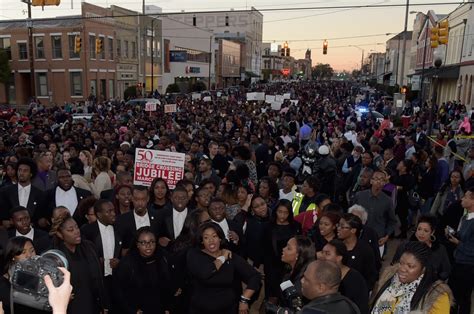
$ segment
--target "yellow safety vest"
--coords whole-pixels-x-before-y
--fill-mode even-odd
[[[299,213],[300,208],[304,195],[301,193],[296,193],[292,203],[293,212],[294,216],[297,216]],[[316,209],[316,204],[314,203],[310,203],[306,209],[306,211],[311,211]]]

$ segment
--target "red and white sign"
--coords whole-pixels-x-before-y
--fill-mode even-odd
[[[169,104],[164,106],[164,113],[173,113],[177,112],[177,108],[176,104]]]
[[[135,153],[134,178],[134,184],[146,186],[150,186],[153,180],[158,177],[162,178],[167,182],[170,189],[175,189],[176,183],[184,177],[184,170],[185,154],[172,152],[171,152],[138,148]]]
[[[145,104],[145,111],[156,111],[157,109],[157,105],[158,104],[149,102]]]

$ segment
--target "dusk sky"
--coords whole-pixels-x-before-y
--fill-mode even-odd
[[[291,50],[291,54],[297,58],[303,58],[306,48],[312,49],[313,65],[320,62],[330,64],[337,70],[360,68],[362,48],[366,57],[371,52],[384,52],[386,40],[403,30],[405,14],[405,7],[393,8],[366,8],[311,10],[305,9],[288,12],[262,12],[264,16],[263,37],[263,42],[274,42],[278,44],[288,41]],[[233,0],[229,1],[215,0],[146,0],[146,4],[160,6],[164,12],[226,10],[231,8],[238,9],[244,9],[252,6],[258,9],[313,7],[359,5],[390,4],[405,4],[406,0],[319,0],[315,1],[305,0],[296,0],[292,2],[281,0]],[[60,7],[45,7],[44,11],[39,8],[33,8],[33,18],[80,14],[80,0],[62,0]],[[26,18],[27,5],[22,3],[18,0],[0,0],[0,19],[19,19]],[[413,4],[428,3],[460,3],[452,0],[411,0],[410,11],[421,11],[426,13],[430,9],[441,14],[447,14],[456,8],[459,4],[424,6],[417,6]],[[90,2],[96,5],[106,7],[112,5],[120,6],[133,10],[141,11],[142,0],[100,0]],[[329,46],[327,55],[322,55],[322,43],[324,38],[328,39]],[[415,15],[411,14],[408,21],[408,30],[412,29]],[[389,33],[390,35],[379,35]],[[355,45],[361,48],[352,47]]]

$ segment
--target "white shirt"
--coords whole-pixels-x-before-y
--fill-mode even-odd
[[[112,269],[110,266],[110,260],[114,258],[115,238],[114,233],[114,229],[112,225],[105,226],[101,222],[97,220],[101,237],[102,244],[103,248],[104,262],[104,276],[112,275]]]
[[[135,221],[136,226],[136,230],[140,229],[141,227],[150,226],[150,221],[149,217],[148,212],[143,216],[141,216],[137,215],[135,211],[133,213]]]
[[[32,241],[33,241],[34,235],[34,230],[32,226],[30,230],[27,234],[22,234],[17,231],[19,230],[16,230],[15,235],[16,236],[22,236],[28,238]]]
[[[77,207],[78,203],[76,191],[72,186],[67,192],[58,186],[55,193],[56,206],[63,206],[67,208],[72,216],[74,213]]]
[[[292,202],[295,196],[296,192],[293,188],[289,193],[285,194],[283,190],[284,189],[280,189],[279,194],[279,198],[280,200],[285,199],[290,201],[291,202]]]
[[[468,213],[467,216],[466,220],[470,220],[474,218],[474,212],[470,212],[472,213]]]
[[[227,241],[228,239],[229,241],[229,227],[227,221],[227,219],[224,219],[220,222],[219,222],[212,220],[212,221],[220,226],[223,231]]]
[[[19,205],[25,207],[27,207],[30,193],[31,191],[31,184],[28,185],[24,187],[19,184],[18,185],[18,191]]]
[[[179,236],[182,230],[188,211],[186,207],[182,212],[179,212],[173,208],[173,223],[174,235],[175,239]]]

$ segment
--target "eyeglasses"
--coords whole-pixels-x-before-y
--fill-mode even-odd
[[[156,241],[154,240],[150,240],[152,241],[137,241],[138,244],[142,246],[152,246],[156,244]]]
[[[352,227],[348,226],[340,225],[342,224],[338,224],[335,226],[339,229],[352,229]]]

